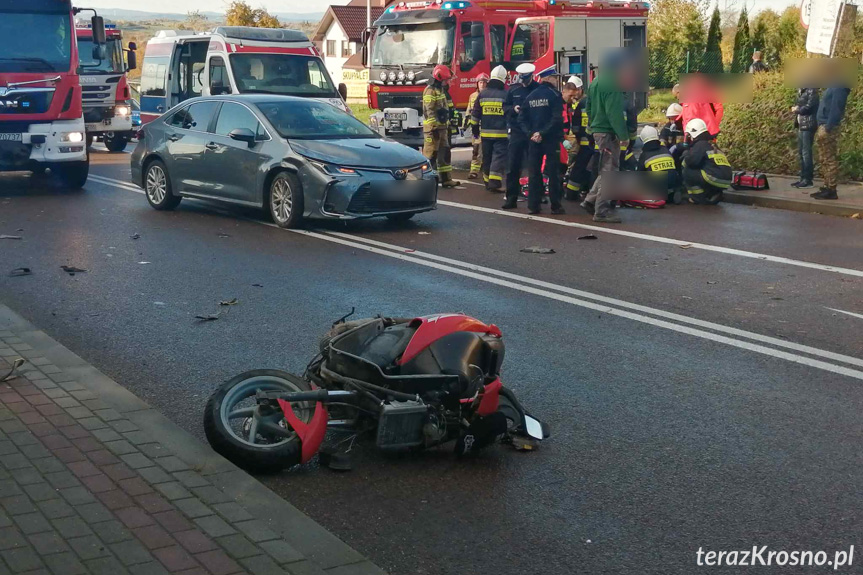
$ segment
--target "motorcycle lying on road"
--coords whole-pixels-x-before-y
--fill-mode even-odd
[[[548,426],[527,413],[512,392],[501,383],[500,370],[504,357],[504,345],[500,328],[458,313],[413,318],[374,318],[337,322],[320,342],[320,352],[309,364],[302,378],[280,370],[260,369],[239,374],[222,385],[210,398],[205,409],[204,426],[207,439],[215,450],[240,467],[255,472],[273,472],[308,461],[319,451],[332,468],[349,468],[349,462],[340,457],[338,446],[367,433],[374,435],[378,449],[424,449],[455,440],[455,452],[462,456],[498,441],[529,451],[550,435]],[[347,432],[346,439],[320,449],[328,432]]]

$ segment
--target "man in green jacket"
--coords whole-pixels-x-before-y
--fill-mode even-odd
[[[620,79],[625,70],[610,61],[589,86],[588,106],[589,130],[594,136],[598,176],[593,186],[581,205],[588,213],[593,214],[593,221],[608,223],[620,223],[621,219],[611,211],[612,190],[614,176],[609,174],[619,171],[621,142],[630,139],[626,121],[626,109],[623,90]]]

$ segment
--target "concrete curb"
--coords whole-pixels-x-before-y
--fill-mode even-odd
[[[781,209],[807,213],[817,213],[826,215],[848,217],[856,213],[863,213],[863,207],[838,201],[823,201],[815,202],[811,200],[799,200],[770,196],[760,192],[748,192],[727,190],[724,194],[724,201],[731,203]]]
[[[72,377],[106,404],[137,425],[140,430],[167,448],[226,495],[263,522],[308,559],[304,573],[325,573],[331,575],[387,575],[384,571],[244,471],[238,468],[175,424],[132,393],[38,329],[5,305],[0,304],[0,331],[10,331],[34,349],[22,355],[37,355],[47,358],[67,376]]]

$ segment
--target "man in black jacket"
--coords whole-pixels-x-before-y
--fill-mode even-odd
[[[552,65],[538,74],[543,81],[524,101],[518,119],[522,132],[529,135],[528,162],[529,182],[528,211],[532,214],[539,214],[544,192],[542,161],[545,160],[545,174],[548,178],[549,197],[552,214],[564,214],[565,210],[561,204],[560,152],[563,135],[563,98],[553,85],[555,69]]]
[[[520,84],[511,84],[507,92],[503,107],[509,133],[509,139],[506,184],[506,194],[503,209],[513,209],[517,207],[517,201],[521,188],[520,182],[522,167],[526,156],[525,152],[529,141],[529,136],[522,132],[518,119],[524,100],[540,85],[534,79],[535,65],[528,63],[522,63],[516,69],[516,73],[519,74]]]
[[[839,173],[838,145],[841,126],[850,89],[844,86],[838,85],[826,89],[821,100],[817,113],[817,122],[818,126],[816,137],[819,146],[821,169],[824,180],[824,186],[810,196],[816,199],[834,200],[838,198],[836,187]]]
[[[798,129],[798,146],[800,166],[800,180],[791,186],[801,189],[812,187],[814,170],[813,157],[813,144],[815,132],[817,127],[815,114],[819,106],[819,95],[817,88],[800,88],[798,92],[797,104],[790,110],[797,115],[795,119]]]

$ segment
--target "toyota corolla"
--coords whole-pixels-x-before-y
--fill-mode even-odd
[[[206,97],[185,101],[142,129],[131,160],[132,180],[143,189],[149,204],[157,210],[173,210],[184,197],[223,201],[244,206],[258,206],[268,211],[277,225],[288,228],[299,227],[304,219],[351,219],[383,216],[398,221],[409,220],[414,214],[436,209],[438,177],[426,158],[414,149],[383,138],[354,117],[326,103],[303,98],[259,94]]]

